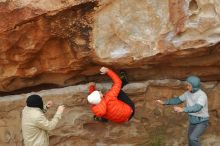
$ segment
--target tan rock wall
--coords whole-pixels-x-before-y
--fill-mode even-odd
[[[38,92],[46,100],[52,99],[57,105],[48,113],[49,118],[53,115],[56,106],[64,103],[67,107],[63,118],[57,127],[50,135],[51,145],[55,146],[74,145],[112,145],[116,144],[133,145],[150,145],[159,141],[168,145],[186,145],[186,135],[187,119],[186,115],[174,113],[171,107],[158,107],[153,101],[159,96],[171,97],[183,93],[183,86],[179,80],[184,80],[188,75],[197,74],[205,82],[203,86],[209,97],[209,107],[211,115],[210,126],[202,140],[204,146],[220,146],[219,119],[220,115],[219,94],[220,66],[220,44],[220,4],[219,0],[137,0],[83,0],[0,0],[0,95],[9,95],[0,98],[0,146],[22,146],[22,140],[20,124],[21,111],[25,104],[25,99],[30,94],[16,94],[32,91],[58,87],[67,87],[62,89],[56,89]],[[121,125],[110,123],[105,124],[92,121],[92,116],[85,98],[87,94],[87,85],[71,86],[72,85],[88,83],[89,81],[104,82],[109,80],[99,75],[99,68],[104,65],[114,69],[114,70],[125,69],[128,74],[129,80],[138,83],[128,84],[126,91],[136,104],[137,110],[135,117],[131,122]],[[106,84],[103,90],[109,89],[110,85]]]
[[[134,118],[130,122],[123,124],[116,124],[111,122],[105,123],[101,123],[94,121],[86,99],[88,93],[87,89],[87,85],[70,86],[65,88],[46,90],[36,93],[43,97],[44,101],[53,100],[55,104],[53,108],[47,113],[48,117],[52,117],[58,105],[64,104],[66,107],[63,117],[56,129],[50,132],[50,145],[53,146],[75,145],[73,146],[102,145],[116,145],[120,144],[129,145],[152,145],[159,141],[165,145],[186,145],[186,135],[188,122],[186,114],[179,114],[174,112],[172,107],[164,107],[155,104],[154,100],[158,99],[165,99],[182,94],[184,90],[183,82],[175,80],[157,80],[159,81],[138,82],[129,84],[125,86],[124,90],[136,104],[136,113]],[[24,94],[12,96],[1,97],[0,102],[1,106],[0,111],[1,118],[0,123],[0,145],[9,146],[22,146],[21,125],[21,111],[25,104],[26,97],[32,93]],[[203,83],[203,87],[208,95],[209,99],[210,119],[210,124],[208,129],[202,139],[204,145],[209,146],[213,144],[219,145],[220,130],[218,125],[220,121],[219,117],[216,115],[217,109],[220,109],[220,104],[213,99],[219,98],[219,94],[213,94],[218,87],[215,81],[208,83]],[[110,84],[98,84],[97,88],[104,92],[110,88]]]

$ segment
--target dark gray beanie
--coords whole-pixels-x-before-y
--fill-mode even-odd
[[[43,101],[41,97],[42,96],[36,95],[31,95],[27,98],[26,103],[28,107],[32,107],[41,108],[39,109],[43,110]]]

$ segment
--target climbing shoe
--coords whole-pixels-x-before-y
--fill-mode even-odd
[[[128,84],[128,79],[127,74],[124,70],[120,70],[119,72],[119,76],[122,81],[122,87],[127,84]]]

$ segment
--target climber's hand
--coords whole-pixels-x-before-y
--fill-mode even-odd
[[[87,85],[91,86],[95,86],[97,84],[94,82],[89,82],[89,84]]]
[[[109,69],[105,67],[101,67],[100,71],[102,75],[103,74],[106,74],[109,70]]]

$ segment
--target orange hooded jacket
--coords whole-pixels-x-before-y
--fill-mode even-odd
[[[133,111],[131,107],[125,103],[120,100],[117,99],[117,97],[121,89],[122,82],[120,78],[111,70],[109,68],[109,70],[107,73],[107,74],[113,81],[113,85],[111,89],[103,96],[100,103],[96,105],[92,105],[91,109],[94,114],[98,117],[102,117],[117,123],[122,123],[128,121]],[[89,88],[89,92],[91,93],[95,90],[95,86],[93,85],[92,84]]]

